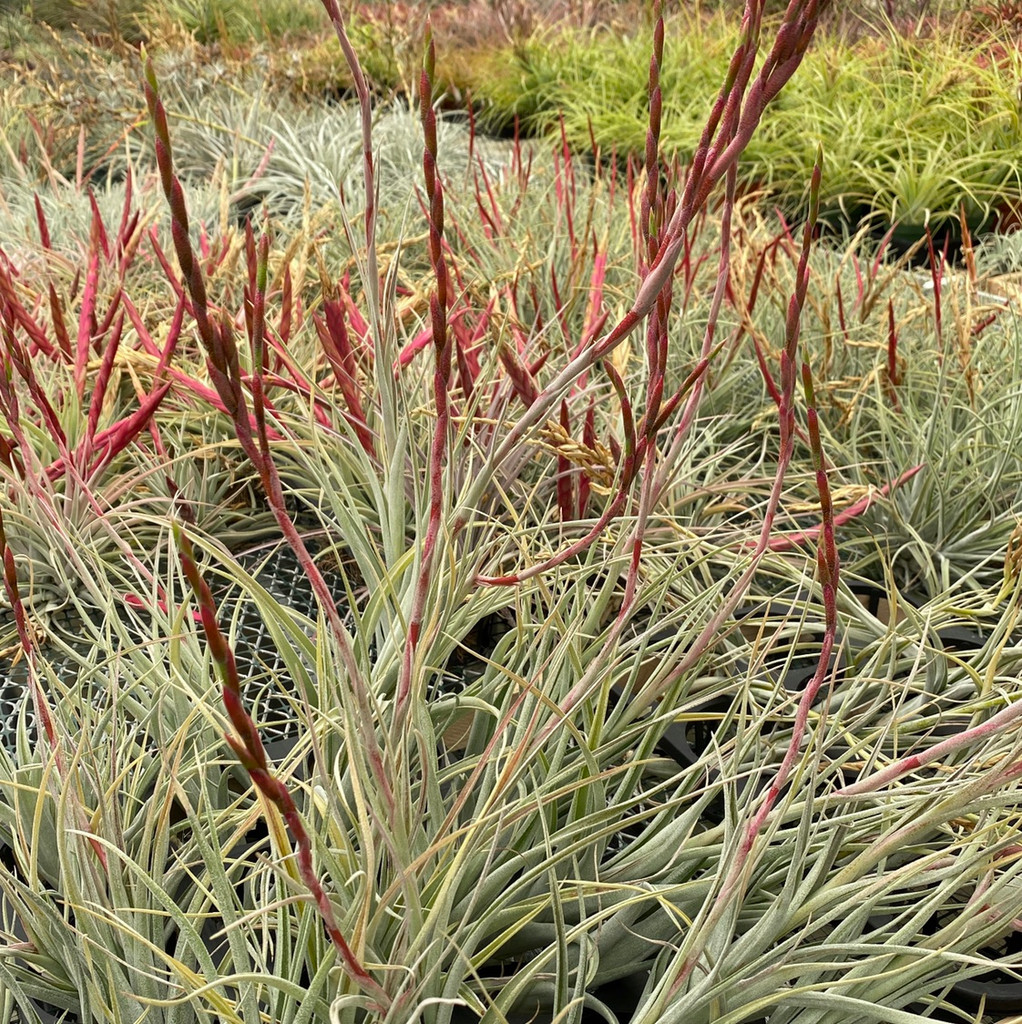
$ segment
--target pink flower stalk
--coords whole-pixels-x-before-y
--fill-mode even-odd
[[[71,363],[73,358],[71,351],[70,341],[64,320],[64,311],[55,287],[52,281],[48,284],[48,293],[51,318],[60,354],[67,363]],[[39,349],[51,359],[57,358],[57,352],[51,347],[48,338],[45,347]]]
[[[34,206],[38,223],[41,244],[45,250],[51,250],[51,239],[47,221],[42,206],[38,193],[34,193]]]
[[[645,248],[640,266],[640,276],[645,278],[659,250],[663,226],[673,212],[676,196],[673,190],[666,195],[660,185],[661,165],[659,154],[662,102],[659,74],[664,48],[664,24],[660,0],[656,1],[655,7],[654,46],[650,66],[648,90],[649,98],[649,126],[647,132],[645,159],[646,184],[640,206],[640,232]],[[660,410],[664,390],[668,344],[668,321],[672,304],[673,274],[665,279],[647,322],[646,335],[646,356],[648,377],[645,410],[639,432],[646,434],[650,442],[655,442],[654,429]],[[651,444],[651,453],[656,445]]]
[[[839,526],[862,514],[869,509],[878,498],[886,497],[892,490],[910,480],[924,467],[925,463],[920,463],[901,474],[895,480],[891,481],[833,515],[834,526]],[[807,542],[817,541],[824,527],[820,524],[806,530],[788,534],[783,534],[771,537],[768,543],[769,550],[777,552],[791,550]],[[752,546],[755,542],[749,541],[746,546]]]
[[[759,123],[766,107],[796,70],[806,52],[819,19],[821,0],[792,0],[770,50],[753,80],[752,74],[757,58],[763,0],[747,0],[743,22],[743,37],[732,58],[729,69],[692,161],[682,197],[659,237],[659,245],[629,311],[602,337],[572,359],[554,378],[511,428],[490,456],[492,466],[506,461],[532,430],[549,419],[560,400],[582,374],[604,358],[647,317],[656,314],[656,307],[684,249],[688,230],[719,182],[733,169]],[[600,531],[591,532],[582,546],[574,545],[540,565],[503,577],[479,577],[480,584],[511,585],[554,567],[595,541]],[[626,502],[615,498],[602,519],[600,529],[624,509]],[[709,363],[706,349],[693,383],[697,383]],[[454,526],[460,527],[466,520],[464,514]],[[712,330],[707,339],[712,350]],[[663,414],[655,421],[662,425]],[[627,481],[629,490],[635,477]]]
[[[230,318],[214,312],[207,296],[203,273],[192,249],[189,234],[189,223],[183,188],[175,173],[166,111],[159,96],[157,82],[151,59],[145,58],[145,94],[154,129],[156,157],[161,183],[171,211],[171,230],[184,287],[181,295],[186,309],[193,315],[207,359],[207,368],[223,409],[231,417],[242,451],[255,467],[278,527],[297,558],[324,613],[338,649],[340,660],[358,707],[359,737],[379,792],[393,811],[393,794],[375,728],[372,701],[330,589],[287,512],[279,475],[271,455],[262,380],[262,347],[264,299],[253,296],[253,368],[248,382],[252,390],[253,408],[250,412]],[[256,290],[265,290],[265,250],[258,258],[254,280]],[[172,271],[165,265],[170,281],[175,281]]]
[[[664,207],[660,184],[660,138],[662,111],[662,93],[659,81],[660,68],[663,62],[664,42],[664,25],[661,0],[656,0],[654,7],[654,32],[653,51],[650,62],[648,86],[649,118],[645,150],[645,187],[641,196],[638,228],[642,244],[640,274],[644,276],[655,259],[659,248],[660,232],[664,222]]]
[[[21,598],[14,555],[8,542],[2,513],[0,513],[0,552],[3,568],[3,583],[13,614],[21,648],[27,663],[33,706],[40,733],[52,751],[61,791],[68,795],[80,828],[96,855],[105,872],[108,871],[107,851],[94,833],[84,809],[75,795],[76,789],[72,783],[55,725],[40,682],[37,667],[35,642]]]
[[[898,340],[894,314],[893,299],[888,298],[888,342],[887,346],[886,391],[895,410],[901,410],[897,390],[901,383],[901,374],[898,366],[897,351]]]
[[[984,722],[947,738],[920,752],[901,759],[863,779],[835,791],[832,795],[836,798],[847,798],[866,795],[877,791],[907,774],[936,761],[955,751],[1004,732],[1022,716],[1022,700],[1014,700],[1005,708]],[[1015,761],[1018,770],[1022,770],[1022,761]]]
[[[582,338],[575,355],[587,348],[602,332],[610,315],[608,310],[604,309],[604,284],[607,266],[608,252],[606,244],[601,245],[597,242],[594,232],[593,245],[594,249],[593,266],[587,291],[587,301]],[[585,386],[580,380],[579,389]]]
[[[219,628],[215,603],[208,585],[198,569],[189,538],[179,529],[175,529],[182,568],[198,602],[202,625],[209,650],[221,678],[223,702],[235,732],[225,734],[225,738],[261,793],[277,808],[286,823],[297,848],[297,864],[300,876],[311,894],[329,937],[340,957],[343,968],[350,978],[377,1001],[379,1009],[385,1011],[390,1003],[390,997],[368,972],[355,955],[337,924],[332,905],[313,866],[311,839],[288,789],[274,774],[255,724],[244,704],[234,652]]]
[[[444,191],[437,167],[438,151],[436,117],[432,104],[432,87],[435,74],[435,49],[430,21],[427,16],[425,39],[425,53],[419,87],[420,109],[424,135],[423,167],[426,199],[429,206],[429,254],[436,287],[429,299],[434,353],[433,389],[436,420],[429,458],[429,501],[426,532],[421,551],[419,572],[414,593],[397,689],[396,721],[400,722],[406,713],[411,694],[414,661],[420,639],[427,598],[433,570],[434,555],[442,523],[444,508],[444,472],[448,458],[451,409],[449,395],[452,366],[452,344],[448,333],[449,277],[443,244],[444,222]]]
[[[530,406],[538,399],[539,389],[534,380],[529,368],[522,360],[518,351],[507,340],[502,337],[499,342],[498,357],[511,384],[513,391],[526,408]]]
[[[808,363],[802,362],[802,377],[807,407],[808,430],[822,517],[817,550],[817,573],[822,589],[825,614],[825,629],[815,673],[801,695],[789,745],[773,780],[751,820],[746,825],[741,843],[732,860],[728,872],[700,930],[701,934],[708,935],[749,876],[750,860],[757,839],[785,787],[799,754],[808,724],[809,712],[826,678],[836,637],[837,625],[836,593],[839,565],[834,533],[834,514],[819,429],[812,378]],[[781,354],[781,387],[779,409],[781,447],[773,492],[756,554],[762,553],[786,470],[793,452],[795,375],[793,368],[797,354],[801,314],[808,288],[809,273],[808,262],[818,212],[822,153],[818,153],[811,184],[810,214],[805,227],[794,292],[790,301],[785,331],[786,344]],[[673,972],[672,996],[682,988],[697,965],[701,950],[693,947]],[[744,589],[739,585],[733,589],[740,593]],[[698,640],[691,649],[700,649]]]
[[[368,426],[360,395],[359,378],[355,350],[351,344],[345,320],[344,305],[335,299],[329,299],[324,302],[324,316],[313,315],[313,322],[322,347],[333,372],[334,383],[340,388],[347,410],[344,414],[346,419],[351,425],[362,447],[370,457],[375,458],[375,440],[372,432]]]
[[[99,255],[102,225],[98,212],[94,206],[85,283],[80,309],[78,330],[74,354],[74,375],[76,391],[80,401],[84,398],[85,377],[93,343],[98,330],[95,315],[99,273]]]
[[[942,294],[943,272],[946,261],[948,243],[946,239],[944,248],[938,253],[934,245],[932,234],[928,225],[926,231],[926,239],[929,257],[930,271],[933,288],[933,306],[934,324],[939,348],[943,354],[942,305]]]

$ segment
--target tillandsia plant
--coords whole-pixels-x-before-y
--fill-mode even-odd
[[[503,179],[480,168],[461,190],[441,161],[429,33],[420,84],[426,236],[392,258],[380,246],[380,182],[370,93],[337,4],[325,0],[358,95],[364,200],[344,222],[352,266],[333,274],[323,258],[316,290],[294,265],[317,247],[251,227],[214,241],[190,214],[155,65],[146,60],[144,84],[177,263],[156,244],[178,340],[166,377],[211,405],[209,421],[230,428],[319,604],[311,617],[271,593],[171,484],[162,516],[146,513],[173,557],[121,567],[139,602],[93,627],[70,683],[21,620],[8,628],[39,686],[42,738],[33,750],[25,723],[15,759],[0,752],[0,828],[15,857],[0,873],[11,928],[0,951],[0,979],[30,1021],[38,998],[94,1021],[386,1022],[526,1019],[668,1021],[917,1020],[912,1004],[942,992],[950,965],[963,975],[990,969],[980,950],[1022,919],[1018,877],[1012,649],[991,643],[968,664],[934,645],[924,622],[880,623],[841,584],[837,464],[823,420],[826,360],[804,348],[801,323],[812,303],[808,264],[821,185],[819,157],[781,320],[758,361],[748,338],[763,312],[747,295],[729,333],[739,160],[763,113],[807,53],[820,13],[816,0],[791,0],[770,46],[762,45],[764,3],[747,0],[738,46],[687,173],[678,175],[659,158],[665,68],[671,63],[671,39],[657,9],[647,87],[650,111],[642,169],[623,180],[619,231],[591,235],[605,195],[595,185],[580,216],[580,166],[560,147],[549,183],[553,228],[481,285],[543,181],[521,146]],[[708,397],[741,358],[773,389],[762,444],[728,432]],[[270,705],[242,669],[240,604],[259,616],[279,658],[265,683],[291,727],[284,751],[266,741]],[[792,475],[816,492],[814,531],[779,535]],[[161,402],[146,441],[123,449],[155,478],[163,466],[168,410]],[[86,550],[75,572],[94,576],[97,604],[123,590]],[[792,636],[814,636],[809,682],[794,681]],[[4,556],[11,605],[26,609],[17,558]],[[1018,613],[1017,559],[1004,567],[1003,604]],[[632,980],[633,1004],[614,1015],[613,985]],[[194,325],[206,371],[189,364],[186,324]],[[718,246],[707,209],[722,192]],[[620,268],[621,249],[638,256],[630,282]],[[158,361],[141,315],[137,344]]]
[[[205,402],[216,393],[187,369],[190,341],[182,341],[186,303],[180,294],[151,299],[152,278],[160,279],[163,254],[151,224],[152,185],[136,188],[137,169],[130,167],[121,187],[103,199],[118,199],[117,214],[104,214],[93,190],[61,190],[65,200],[88,211],[88,231],[76,262],[74,249],[56,234],[65,219],[53,220],[52,205],[36,196],[31,208],[39,248],[27,261],[12,244],[0,248],[0,333],[4,371],[0,392],[0,459],[9,517],[21,523],[13,544],[22,569],[34,579],[29,601],[39,615],[69,607],[88,595],[65,571],[83,545],[104,554],[113,569],[123,560],[141,567],[151,562],[162,542],[162,527],[142,525],[143,509],[158,520],[179,488],[183,487],[201,522],[217,520],[226,538],[238,528],[235,538],[255,526],[253,501],[245,500],[247,468],[238,471],[224,438],[205,428]],[[206,433],[187,464],[180,456],[178,438]],[[231,504],[247,505],[245,525],[240,525]]]
[[[852,39],[835,24],[825,25],[802,71],[802,89],[789,91],[772,104],[742,163],[740,185],[743,191],[767,193],[790,215],[804,217],[807,181],[819,139],[826,145],[820,215],[852,229],[868,217],[880,236],[896,221],[899,242],[906,246],[919,239],[927,226],[940,235],[957,232],[958,209],[964,204],[971,229],[993,227],[996,209],[1010,207],[1019,197],[1019,180],[1010,157],[1018,142],[1013,46],[1009,32],[992,24],[976,37],[969,13],[943,6],[929,19],[895,21],[859,4],[854,13],[861,38]],[[509,124],[516,115],[532,130],[554,135],[563,130],[573,146],[584,148],[593,136],[605,150],[642,154],[646,118],[635,71],[645,59],[645,41],[633,32],[536,34],[517,51],[507,50],[504,61],[475,90],[491,123]],[[716,11],[683,5],[670,22],[684,57],[665,70],[664,149],[689,159],[698,145],[704,109],[726,65],[736,33],[736,20]],[[778,15],[780,3],[766,13]]]
[[[513,758],[516,774],[525,771],[552,744],[564,759],[563,727],[610,683],[606,673],[628,626],[636,619],[646,531],[669,487],[667,468],[683,447],[698,407],[702,376],[716,351],[714,329],[725,291],[729,235],[726,217],[717,283],[699,363],[664,397],[673,274],[689,230],[716,185],[727,178],[727,204],[733,204],[737,161],[766,105],[793,73],[807,47],[819,14],[815,2],[792,4],[771,51],[755,77],[762,10],[755,2],[747,6],[743,36],[681,194],[662,193],[658,185],[659,73],[664,44],[663,20],[658,17],[650,84],[651,119],[639,230],[643,282],[629,312],[602,338],[594,332],[541,387],[519,353],[505,349],[500,360],[523,411],[509,421],[500,386],[486,386],[463,350],[459,350],[459,391],[454,392],[455,334],[450,329],[451,281],[444,244],[444,185],[437,167],[436,123],[431,101],[434,60],[430,34],[420,87],[425,145],[424,164],[430,259],[435,285],[430,301],[433,431],[420,464],[401,413],[409,399],[394,384],[393,301],[377,270],[375,184],[368,88],[336,7],[327,4],[359,94],[364,125],[365,239],[362,273],[369,347],[364,351],[378,390],[357,402],[358,363],[335,349],[335,370],[347,410],[354,453],[380,493],[403,497],[411,484],[416,522],[409,537],[402,514],[399,535],[382,520],[400,510],[377,508],[384,550],[356,539],[371,523],[358,523],[339,495],[333,501],[341,530],[367,580],[384,576],[392,626],[378,639],[374,665],[364,665],[364,643],[346,632],[314,562],[287,514],[268,429],[263,362],[268,239],[252,243],[254,286],[249,293],[249,400],[243,391],[241,361],[228,322],[212,308],[191,244],[183,191],[173,169],[169,131],[151,65],[147,66],[147,97],[156,131],[158,164],[171,209],[178,258],[214,383],[237,428],[242,448],[256,466],[283,533],[309,573],[329,626],[327,634],[345,671],[343,713],[363,752],[343,751],[351,773],[340,792],[359,779],[355,795],[388,830],[361,836],[365,850],[379,848],[410,915],[382,962],[416,963],[432,949],[429,936],[450,914],[423,904],[424,891],[411,878],[437,857],[439,840],[416,826],[429,802],[429,773],[423,774],[424,738],[436,734],[435,710],[427,700],[427,678],[450,643],[447,607],[489,607],[478,588],[528,584],[570,561],[591,562],[593,544],[631,505],[633,490],[642,481],[636,513],[625,534],[624,601],[585,669],[557,699],[530,683],[501,715],[483,749],[503,746],[519,717],[530,725]],[[559,554],[510,573],[485,572],[507,523],[506,502],[531,459],[531,438],[552,416],[564,424],[569,392],[586,393],[578,383],[602,363],[624,416],[625,443],[614,491],[592,527]],[[789,427],[761,540],[723,605],[706,622],[676,669],[628,697],[632,708],[617,727],[629,734],[637,717],[697,665],[750,584],[763,554],[792,448]],[[340,940],[350,985],[392,1015],[429,1000],[430,977],[446,991],[463,994],[463,984],[434,966],[423,975],[367,977],[354,950],[375,948],[380,940],[371,929]],[[607,357],[646,320],[648,382],[636,420],[627,384]],[[508,1008],[541,979],[538,959],[498,996]],[[785,366],[793,365],[805,279],[790,313]],[[437,806],[447,821],[487,776],[480,761],[453,807]],[[658,435],[678,409],[682,412],[663,466],[657,466]],[[252,740],[246,762],[271,780]],[[784,370],[788,418],[794,394],[794,371]],[[422,481],[407,478],[407,459],[426,468]],[[452,462],[457,449],[466,448],[471,471]],[[600,740],[617,750],[622,740],[611,731]],[[544,592],[531,584],[517,600]],[[570,988],[582,992],[580,969]],[[482,402],[497,403],[482,417]]]

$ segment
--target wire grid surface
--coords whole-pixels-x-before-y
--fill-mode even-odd
[[[218,606],[221,626],[237,613],[238,625],[233,648],[243,686],[243,696],[249,705],[257,705],[264,740],[269,741],[293,737],[300,731],[291,704],[285,695],[292,683],[283,658],[255,606],[249,601],[242,600],[240,609],[238,589],[222,584],[211,588]],[[239,556],[238,560],[278,602],[315,619],[316,602],[310,585],[293,551],[282,546],[269,556],[265,554]],[[0,659],[0,746],[14,755],[19,717],[24,713],[29,737],[34,742],[36,735],[36,721],[29,690],[29,678],[24,658],[13,658],[5,653]],[[82,622],[73,610],[60,610],[51,617],[49,629],[82,654],[89,654],[90,645],[81,643]],[[39,650],[63,685],[73,685],[79,670],[75,660],[44,642]],[[336,573],[324,572],[327,583],[342,612],[347,606],[347,597],[342,578]],[[100,621],[102,613],[97,613],[96,622]]]

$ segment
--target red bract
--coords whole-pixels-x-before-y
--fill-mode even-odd
[[[324,352],[333,372],[333,384],[339,388],[343,396],[347,409],[344,415],[355,431],[361,445],[369,456],[375,457],[373,434],[368,426],[361,398],[363,388],[355,351],[351,343],[346,323],[346,310],[343,303],[335,299],[326,299],[323,305],[323,316],[314,314],[312,319]]]
[[[450,281],[444,247],[444,191],[437,168],[438,149],[435,111],[432,105],[432,91],[435,69],[435,50],[430,22],[427,18],[425,52],[420,82],[420,109],[424,135],[423,168],[429,216],[429,256],[436,287],[430,298],[430,315],[434,356],[433,389],[436,420],[429,456],[427,521],[398,683],[397,698],[397,721],[401,721],[407,713],[411,694],[414,661],[422,630],[426,601],[433,572],[434,557],[445,511],[445,495],[444,478],[450,445],[451,415],[450,391],[453,359],[452,343],[448,333],[448,316]]]
[[[231,418],[241,448],[255,468],[280,531],[296,555],[326,617],[351,688],[358,702],[359,722],[358,739],[363,742],[377,787],[392,807],[393,797],[376,735],[370,699],[346,631],[328,585],[287,512],[280,478],[273,458],[266,415],[272,409],[265,397],[264,354],[268,243],[264,236],[257,244],[249,232],[248,256],[250,309],[245,316],[251,359],[251,374],[243,375],[231,320],[209,302],[204,273],[191,247],[188,215],[183,189],[175,174],[167,119],[151,62],[145,61],[145,95],[154,127],[156,155],[163,190],[170,207],[174,245],[181,272],[183,304],[193,317],[207,358],[207,367],[221,405]],[[228,736],[228,741],[260,791],[279,809],[296,843],[299,872],[312,895],[327,932],[349,977],[385,1007],[390,999],[354,955],[337,926],[331,905],[312,867],[310,838],[285,786],[272,776],[255,726],[242,703],[236,664],[218,629],[212,600],[186,543],[182,541],[182,565],[198,597],[206,636],[223,678],[223,702],[240,737]],[[335,4],[326,4],[357,71],[355,77],[364,90],[364,107],[368,116],[368,91],[346,36]],[[366,176],[372,174],[371,139],[364,152]],[[370,249],[374,253],[372,218],[367,216]],[[164,262],[169,279],[174,282],[173,270]]]
[[[50,482],[58,481],[73,466],[79,479],[90,482],[99,470],[131,445],[149,425],[170,388],[159,379],[168,368],[181,331],[180,315],[174,320],[162,350],[153,344],[124,289],[125,274],[137,252],[139,213],[132,208],[133,192],[129,174],[119,228],[112,242],[94,197],[90,193],[91,225],[86,253],[84,283],[80,296],[76,295],[79,277],[76,273],[69,301],[63,301],[54,280],[48,278],[38,292],[18,278],[11,262],[0,257],[0,320],[5,368],[26,386],[31,403],[15,405],[10,391],[3,400],[3,415],[13,435],[20,433],[20,417],[25,416],[44,429],[57,445],[60,455],[39,469]],[[126,322],[136,329],[138,344],[160,355],[151,392],[140,396],[138,406],[105,425],[101,422],[108,403],[110,384],[124,337]],[[85,409],[85,427],[74,449],[69,449],[61,417],[68,400],[45,367],[47,363],[69,369],[78,407]],[[36,198],[36,214],[43,248],[50,250],[53,242],[43,208]],[[77,321],[69,331],[68,308],[78,298]],[[48,308],[49,324],[37,315],[43,306]],[[98,356],[98,370],[91,369]],[[22,297],[31,296],[29,306]],[[14,468],[8,452],[7,464]]]
[[[190,541],[180,530],[177,534],[181,566],[198,602],[202,626],[210,652],[221,676],[223,702],[236,735],[227,734],[226,739],[259,790],[277,809],[285,821],[296,843],[299,874],[310,892],[330,938],[341,957],[345,969],[363,989],[378,999],[382,1008],[390,1002],[386,993],[368,973],[353,953],[337,924],[332,906],[313,868],[310,837],[287,788],[274,775],[256,726],[244,705],[241,693],[241,682],[233,651],[219,628],[215,603],[210,590],[198,569]]]

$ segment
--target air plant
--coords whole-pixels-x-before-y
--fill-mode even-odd
[[[525,391],[526,408],[506,435],[491,439],[491,453],[454,504],[448,496],[445,464],[452,447],[449,416],[452,356],[448,332],[449,279],[443,244],[443,184],[436,167],[435,116],[429,101],[434,57],[429,37],[420,90],[425,137],[425,199],[430,227],[429,251],[436,288],[431,300],[431,332],[436,361],[433,390],[436,424],[427,457],[427,508],[421,545],[417,548],[406,639],[398,673],[391,742],[381,746],[373,720],[376,715],[368,689],[356,698],[371,771],[395,829],[395,854],[410,841],[407,795],[391,791],[389,761],[398,769],[405,763],[406,726],[412,704],[421,706],[422,639],[425,608],[434,586],[435,549],[444,529],[457,541],[478,511],[480,497],[499,466],[501,477],[521,463],[520,447],[569,385],[605,357],[649,314],[657,310],[649,325],[651,377],[637,434],[626,426],[625,464],[619,491],[592,531],[554,559],[504,579],[477,576],[477,583],[522,582],[584,553],[602,528],[623,511],[640,470],[646,478],[623,607],[606,642],[612,650],[633,612],[644,525],[662,491],[653,456],[658,431],[691,389],[687,413],[673,443],[678,446],[698,406],[699,378],[713,355],[713,312],[699,365],[661,407],[672,272],[693,214],[705,204],[714,184],[727,175],[733,203],[736,161],[765,106],[793,72],[810,39],[817,15],[814,3],[793,5],[787,25],[755,82],[751,82],[758,39],[760,10],[755,4],[747,11],[745,44],[737,50],[682,197],[662,199],[657,189],[658,67],[663,46],[662,19],[650,77],[652,116],[646,171],[648,186],[642,223],[644,280],[632,310],[602,339],[593,338],[543,390]],[[257,468],[282,531],[309,572],[356,695],[365,685],[352,643],[316,575],[318,571],[288,517],[267,431],[262,363],[264,283],[257,287],[250,321],[252,414],[242,388],[242,369],[227,321],[210,307],[201,270],[191,248],[182,188],[173,170],[169,132],[151,64],[147,69],[147,96],[156,129],[157,151],[163,186],[171,206],[177,254],[218,395],[235,422],[241,446]],[[368,91],[337,8],[327,4],[362,103],[365,138],[363,167],[366,186],[365,261],[361,268],[369,304],[368,329],[380,364],[384,296],[377,285],[373,159],[369,133]],[[366,457],[392,466],[395,434],[387,425],[387,384],[383,394],[383,428],[372,443],[362,436]],[[568,715],[591,685],[589,672],[570,691],[560,713]],[[711,618],[688,665],[695,661],[727,613]],[[626,415],[630,405],[623,379],[605,362]],[[714,308],[719,309],[727,267],[725,246]],[[262,242],[256,277],[265,282],[266,242]],[[363,429],[370,429],[367,404],[362,403]],[[739,99],[751,83],[750,99],[743,110]],[[535,734],[540,744],[547,742],[549,726]],[[522,396],[522,381],[511,374],[512,383]],[[789,331],[797,338],[797,308]],[[350,366],[340,375],[355,382]],[[753,577],[750,569],[736,593]],[[355,409],[349,392],[349,413]]]
[[[965,975],[990,969],[979,949],[1019,919],[1010,681],[1018,666],[1005,640],[1018,609],[1016,561],[1006,556],[997,594],[1001,633],[968,662],[935,644],[927,612],[884,623],[852,597],[846,582],[853,532],[924,477],[916,462],[892,456],[885,501],[849,501],[840,488],[856,445],[832,422],[831,365],[861,357],[832,342],[881,317],[876,418],[913,415],[913,342],[879,263],[863,266],[820,346],[824,309],[808,274],[824,164],[817,153],[801,240],[785,226],[742,278],[738,161],[770,104],[807,54],[821,12],[815,0],[791,0],[771,46],[761,47],[764,3],[748,0],[738,45],[685,175],[660,159],[671,32],[656,10],[642,163],[584,176],[564,137],[546,166],[518,142],[504,173],[472,160],[460,189],[441,151],[430,34],[420,78],[423,237],[392,254],[384,248],[371,93],[337,4],[324,0],[357,93],[362,195],[338,197],[347,266],[336,267],[316,239],[287,237],[288,222],[196,224],[155,65],[146,60],[144,84],[172,237],[140,236],[164,276],[174,359],[126,286],[115,293],[136,346],[169,389],[111,457],[155,479],[178,454],[180,415],[204,406],[254,474],[279,535],[305,572],[318,604],[313,616],[280,602],[195,513],[194,496],[168,479],[150,521],[173,557],[107,566],[85,549],[73,567],[103,609],[131,590],[125,619],[87,625],[88,651],[66,645],[79,672],[68,684],[28,624],[9,628],[49,704],[36,750],[24,729],[15,761],[0,752],[0,831],[17,852],[15,869],[0,869],[14,934],[2,949],[0,976],[28,1020],[39,997],[93,1019],[308,1021],[502,1020],[513,1014],[579,1021],[587,1008],[613,1021],[603,987],[643,973],[632,1022],[728,1020],[918,1019],[910,1005],[939,991],[950,964]],[[13,284],[5,308],[17,391],[6,398],[11,424],[61,411],[25,358],[46,297]],[[282,665],[268,684],[290,717],[288,749],[268,750],[265,704],[239,668],[240,602],[261,617]],[[76,395],[92,394],[117,354],[82,358],[95,334],[88,311],[66,346],[50,344]],[[761,402],[737,433],[713,404],[743,361]],[[532,217],[551,224],[550,258],[506,255]],[[8,482],[42,461],[35,428],[6,448]],[[5,583],[24,613],[14,524],[4,504]],[[85,434],[91,459],[102,458],[104,404]],[[548,172],[550,222],[525,208]],[[788,671],[810,635],[813,666],[808,682]],[[792,524],[789,506],[808,490],[812,522]],[[962,372],[945,318],[944,374]],[[70,458],[50,488],[75,486]],[[953,926],[938,916],[961,904],[970,910]],[[685,730],[694,723],[707,741],[694,750]],[[347,600],[325,576],[330,557]],[[679,762],[679,728],[692,756]]]

